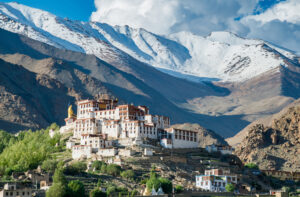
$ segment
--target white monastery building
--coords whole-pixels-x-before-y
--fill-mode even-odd
[[[116,154],[116,150],[114,148],[120,141],[124,142],[124,140],[130,142],[128,145],[132,145],[136,142],[142,141],[144,139],[160,140],[160,144],[165,148],[194,148],[198,147],[198,132],[181,130],[170,128],[170,118],[165,116],[153,115],[149,113],[149,109],[145,106],[135,106],[131,104],[122,105],[118,105],[118,100],[110,98],[108,95],[100,95],[100,98],[96,100],[82,100],[77,102],[77,115],[75,115],[72,109],[72,106],[69,106],[68,113],[68,118],[65,119],[66,125],[60,128],[60,133],[63,133],[73,131],[73,137],[67,144],[67,148],[72,149],[72,153],[74,160],[84,156],[89,158],[93,153],[103,156]],[[75,141],[80,142],[76,144]]]

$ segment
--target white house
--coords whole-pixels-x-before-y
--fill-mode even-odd
[[[92,155],[92,147],[89,145],[76,145],[72,147],[72,158],[75,159],[79,159],[83,157],[84,158],[90,158]]]
[[[215,152],[219,152],[217,151],[222,152],[220,153],[224,155],[229,154],[233,154],[231,153],[235,150],[230,146],[222,145],[217,145],[214,144],[206,146],[206,150],[210,153]]]
[[[161,145],[165,148],[197,148],[199,143],[198,140],[198,133],[195,131],[184,130],[180,129],[172,128],[166,128],[164,132],[160,134],[161,136]]]
[[[214,169],[210,170],[205,170],[205,174],[203,175],[197,175],[196,178],[196,187],[200,188],[204,190],[217,192],[221,192],[226,191],[225,186],[226,188],[226,185],[231,183],[233,184],[237,184],[237,175],[230,175],[230,173],[226,171],[224,171],[220,169]]]

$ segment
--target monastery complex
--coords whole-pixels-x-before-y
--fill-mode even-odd
[[[118,100],[110,98],[108,95],[102,95],[96,100],[82,100],[77,102],[77,116],[73,111],[71,106],[69,106],[68,113],[68,118],[65,119],[66,125],[60,128],[60,133],[72,132],[74,134],[67,143],[67,148],[72,149],[72,155],[73,159],[78,159],[83,157],[90,158],[93,154],[105,157],[113,156],[117,155],[119,151],[119,147],[130,147],[134,145],[143,145],[147,140],[153,142],[152,145],[159,146],[166,148],[194,148],[198,147],[198,135],[196,131],[181,130],[175,129],[170,127],[170,118],[163,116],[150,114],[147,106],[135,106],[131,104],[122,105],[118,105]],[[150,152],[148,150],[144,152]]]

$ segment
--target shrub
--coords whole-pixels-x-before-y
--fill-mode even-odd
[[[66,180],[64,175],[62,171],[62,169],[56,169],[53,178],[53,184],[49,189],[46,194],[46,197],[65,197],[67,195],[67,191]]]
[[[107,195],[107,194],[103,192],[98,189],[95,189],[91,191],[90,190],[89,197],[106,197]]]
[[[59,183],[66,184],[66,182],[67,182],[65,177],[63,173],[63,170],[61,169],[56,169],[54,174],[53,177],[53,183]]]
[[[121,167],[119,165],[113,164],[111,164],[107,166],[106,169],[106,173],[110,175],[117,176],[119,176],[121,171]]]
[[[184,189],[183,186],[179,185],[176,185],[175,188],[176,193],[181,193],[183,190]]]
[[[42,169],[49,172],[54,172],[57,167],[58,162],[56,160],[52,159],[48,159],[44,161],[43,162],[41,166]]]
[[[82,162],[76,162],[70,165],[65,168],[64,172],[69,175],[74,175],[79,174],[83,172],[87,169],[86,163]]]
[[[67,189],[65,185],[61,183],[54,183],[49,189],[46,194],[46,197],[65,197],[67,193]]]
[[[245,167],[252,169],[258,169],[258,166],[254,163],[248,163],[244,165],[246,166]]]
[[[107,195],[111,195],[117,191],[116,187],[114,186],[110,186],[106,188],[108,189],[106,191]]]
[[[169,180],[165,178],[159,178],[160,183],[162,188],[164,192],[164,193],[168,193],[168,194],[172,193],[172,187],[173,189],[172,184],[173,183]]]
[[[73,197],[80,197],[85,196],[85,190],[84,186],[82,182],[78,180],[73,180],[75,181],[70,181],[68,184],[68,196]]]
[[[101,173],[106,173],[107,171],[107,164],[104,163],[101,167]]]
[[[139,192],[135,189],[131,191],[131,197],[133,197],[137,195],[138,193]]]
[[[159,188],[161,183],[160,183],[159,179],[155,178],[150,178],[147,182],[146,184],[148,191],[151,191],[153,187],[155,190],[159,190],[157,189]]]
[[[127,171],[123,171],[121,174],[122,177],[128,180],[130,179],[131,180],[134,178],[135,174],[133,170],[125,170]]]
[[[235,186],[234,185],[230,183],[231,184],[227,184],[225,188],[227,192],[233,192],[235,188]]]
[[[106,164],[105,163],[101,161],[96,160],[96,162],[95,160],[92,164],[92,168],[96,170],[101,170],[102,165]]]

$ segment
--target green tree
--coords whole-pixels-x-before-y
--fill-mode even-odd
[[[131,180],[134,178],[135,174],[133,170],[128,170],[121,172],[121,177],[122,177],[128,180],[130,179]]]
[[[64,172],[69,175],[74,175],[79,174],[83,172],[87,169],[87,167],[86,163],[78,161],[79,162],[76,162],[70,165],[65,168]]]
[[[65,177],[63,173],[63,170],[61,169],[56,169],[54,174],[53,177],[53,183],[63,183],[61,184],[66,185],[67,182]]]
[[[115,164],[111,164],[107,166],[106,169],[107,174],[115,176],[119,176],[121,171],[122,170],[120,166]]]
[[[58,162],[54,159],[48,159],[44,161],[43,162],[41,166],[42,169],[49,172],[54,172],[57,167]]]
[[[131,191],[131,197],[133,197],[137,195],[138,193],[139,192],[135,189]]]
[[[65,185],[61,183],[54,183],[49,189],[46,193],[46,197],[65,197],[67,193],[67,189],[66,185]]]
[[[229,192],[233,192],[235,190],[235,186],[234,185],[230,183],[231,184],[227,184],[225,187],[226,191]]]
[[[106,193],[101,191],[102,190],[96,189],[92,190],[91,190],[89,194],[89,197],[105,197],[108,195]]]
[[[96,162],[95,160],[92,164],[92,168],[96,170],[101,170],[101,168],[104,163],[104,162],[96,160]]]
[[[14,144],[16,140],[14,136],[9,133],[2,130],[0,130],[0,153],[8,146]]]
[[[107,188],[106,192],[108,196],[109,196],[115,193],[116,191],[117,193],[117,188],[114,186],[111,186],[107,187]]]
[[[173,189],[172,183],[171,181],[165,178],[159,178],[160,183],[162,188],[165,194],[166,193],[172,193],[172,187]]]
[[[70,181],[68,184],[68,196],[73,197],[81,197],[85,196],[85,190],[84,186],[82,182],[78,180],[73,180],[75,181]]]
[[[107,171],[106,172],[107,166],[108,165],[104,163],[101,167],[101,173],[106,173]]]
[[[176,185],[175,188],[176,193],[181,193],[183,190],[184,189],[183,186],[179,185]]]
[[[53,184],[49,189],[46,194],[46,197],[66,197],[68,193],[67,182],[62,169],[59,168],[55,170],[55,172],[53,176]]]
[[[17,137],[10,138],[9,143],[5,142],[5,147],[0,155],[0,174],[4,174],[7,168],[9,168],[13,171],[25,171],[29,169],[34,169],[44,161],[49,158],[51,154],[55,152],[60,151],[60,148],[55,146],[60,140],[60,135],[52,139],[49,135],[49,127],[45,131],[44,129],[33,132],[31,130],[19,132]],[[1,137],[0,139],[0,146],[1,144]],[[6,139],[8,137],[3,137]]]
[[[257,164],[253,163],[249,163],[245,164],[245,167],[252,169],[258,169],[258,168]]]
[[[158,178],[154,177],[151,178],[147,181],[146,186],[149,192],[150,191],[151,191],[153,187],[155,190],[159,190],[157,189],[159,188],[161,183],[160,182]]]

